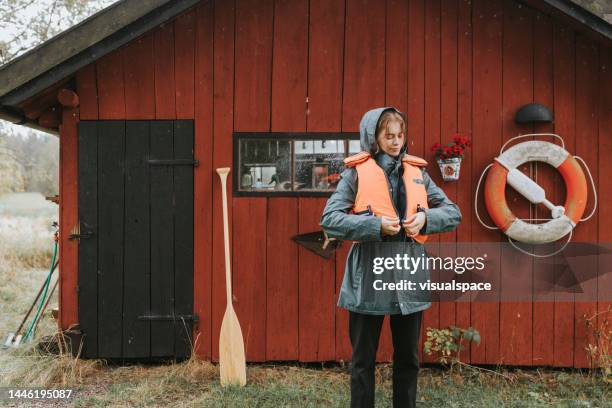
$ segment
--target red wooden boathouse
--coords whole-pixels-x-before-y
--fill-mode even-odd
[[[587,160],[598,188],[600,207],[592,219],[575,229],[575,241],[607,244],[612,241],[612,188],[605,181],[612,170],[608,157],[612,154],[612,26],[566,0],[222,0],[151,0],[118,2],[0,69],[1,118],[60,134],[60,213],[61,237],[60,328],[85,332],[85,356],[140,358],[189,354],[188,340],[179,333],[184,325],[192,327],[198,356],[216,361],[221,320],[225,307],[223,232],[220,186],[214,168],[234,165],[233,132],[357,132],[361,114],[376,106],[393,105],[407,113],[411,152],[430,161],[430,174],[463,211],[463,221],[457,231],[432,238],[431,242],[503,242],[503,234],[482,228],[473,215],[474,189],[480,173],[510,137],[532,131],[561,133],[569,149]],[[328,261],[296,245],[289,237],[317,230],[326,196],[296,196],[234,196],[230,200],[230,228],[233,251],[234,304],[241,323],[248,361],[292,360],[296,361],[350,360],[347,313],[335,307],[349,245],[345,245]],[[461,354],[470,363],[575,367],[589,366],[585,348],[589,340],[583,316],[609,307],[609,299],[595,302],[597,290],[612,284],[610,275],[602,275],[582,293],[546,302],[438,302],[425,313],[424,327],[473,326],[482,334],[482,343]],[[458,183],[443,183],[428,148],[436,141],[446,142],[455,131],[469,134],[475,147],[466,156]],[[519,126],[513,121],[516,109],[529,102],[542,102],[555,112],[554,124]],[[502,262],[494,280],[531,279],[537,274],[554,274],[556,270],[513,259]],[[552,168],[539,167],[539,182],[561,202],[564,185]],[[392,348],[388,328],[382,334],[379,361],[390,361]],[[513,204],[518,215],[529,215],[529,203],[517,199]]]

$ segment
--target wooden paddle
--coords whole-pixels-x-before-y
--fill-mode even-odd
[[[227,176],[231,168],[217,168],[216,170],[220,178],[222,187],[223,216],[224,226],[224,239],[226,274],[226,292],[227,304],[225,313],[222,322],[219,340],[219,354],[220,376],[221,385],[236,384],[243,386],[246,384],[246,367],[243,336],[238,319],[233,307],[232,299],[231,280],[229,239],[228,212],[226,188]]]

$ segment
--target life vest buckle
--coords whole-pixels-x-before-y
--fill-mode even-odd
[[[370,216],[374,215],[374,214],[372,210],[371,205],[367,205],[367,209],[359,212],[356,212],[355,215],[365,215]]]

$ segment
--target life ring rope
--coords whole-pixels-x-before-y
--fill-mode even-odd
[[[567,246],[571,240],[573,233],[573,228],[568,234],[568,238],[561,248],[548,254],[538,254],[527,251],[521,248],[517,245],[514,242],[510,237],[507,237],[509,243],[517,250],[527,255],[538,258],[545,258],[550,257],[556,255],[564,250]]]
[[[565,149],[564,139],[560,136],[552,133],[538,133],[536,134],[529,134],[519,135],[511,138],[503,144],[500,150],[500,155],[502,154],[506,146],[513,141],[517,139],[529,137],[534,137],[539,136],[537,137],[546,136],[551,136],[556,138],[560,140],[562,149]]]
[[[587,164],[581,157],[570,155],[565,149],[565,143],[561,136],[550,133],[523,134],[511,138],[503,144],[500,150],[500,156],[495,158],[495,161],[484,168],[477,183],[474,200],[474,207],[476,216],[480,224],[487,229],[504,231],[510,244],[517,250],[531,256],[541,258],[553,256],[563,251],[572,239],[573,231],[577,223],[588,220],[595,214],[598,204],[597,193],[593,177]],[[494,172],[489,175],[497,180],[495,189],[499,190],[502,186],[500,178],[503,174],[500,169],[504,168],[509,171],[513,178],[510,183],[519,193],[533,203],[541,203],[551,210],[553,218],[530,218],[522,219],[515,216],[505,202],[493,216],[496,226],[491,226],[485,223],[480,216],[478,209],[478,199],[480,187],[485,174],[497,163]],[[545,198],[545,192],[537,183],[526,179],[522,174],[518,174],[516,168],[527,161],[543,161],[558,168],[564,178],[566,185],[577,177],[584,179],[584,174],[578,176],[581,166],[586,170],[593,190],[594,204],[589,216],[580,218],[584,209],[587,191],[583,180],[579,190],[568,190],[565,206],[555,206]],[[564,235],[568,235],[567,241],[559,249],[547,254],[538,254],[527,251],[519,247],[514,241],[535,244],[554,242],[554,234],[558,234],[558,239]],[[542,237],[540,241],[532,240],[530,235],[526,241],[516,240],[518,231],[522,231],[518,236],[523,236],[535,227],[527,227],[534,221],[547,221],[543,228],[548,229],[548,238]],[[556,138],[560,141],[561,146],[551,142],[539,141],[529,141],[515,145],[506,154],[504,151],[510,142],[518,139],[538,136],[548,136]],[[570,200],[575,200],[576,191],[581,195],[582,207],[567,207]],[[492,192],[485,191],[485,200],[490,200]],[[540,154],[525,156],[530,150]],[[487,209],[491,210],[491,200],[487,202]],[[561,210],[561,215],[555,215],[554,210]],[[518,176],[519,183],[527,183],[526,187],[521,184],[516,184]],[[574,164],[568,161],[568,157],[574,160]],[[530,205],[530,217],[532,214],[532,206]],[[489,176],[486,182],[489,189],[489,180]]]
[[[575,155],[574,158],[579,160],[585,168],[589,177],[592,186],[594,199],[594,204],[593,208],[591,212],[587,217],[583,218],[580,219],[581,222],[590,219],[594,214],[597,208],[598,204],[598,198],[597,193],[592,175],[588,166],[584,160],[579,156]]]

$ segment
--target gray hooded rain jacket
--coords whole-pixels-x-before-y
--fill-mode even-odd
[[[337,188],[328,200],[320,221],[321,228],[332,238],[354,241],[347,258],[344,275],[337,306],[359,313],[378,315],[387,314],[408,314],[429,308],[431,304],[429,296],[425,297],[404,291],[371,291],[372,281],[380,277],[372,273],[372,265],[368,263],[373,251],[386,252],[391,256],[401,250],[413,257],[422,257],[426,255],[424,246],[406,236],[402,227],[397,235],[381,237],[381,219],[375,216],[351,214],[357,191],[357,172],[355,168],[347,168],[341,175]],[[436,185],[423,167],[423,179],[427,194],[428,204],[425,227],[419,233],[430,234],[454,230],[461,221],[461,214],[457,205],[450,201],[442,189]],[[405,207],[405,196],[403,183],[398,183],[401,179],[402,166],[401,159],[405,152],[404,148],[398,158],[394,158],[381,151],[374,156],[377,163],[385,172],[389,181],[390,193],[399,212]],[[386,107],[369,110],[363,117],[360,123],[360,140],[361,150],[369,152],[376,146],[375,131],[380,117],[384,111],[395,108]],[[386,281],[397,282],[417,276],[423,281],[429,278],[429,271],[423,268],[412,275],[392,271]]]

